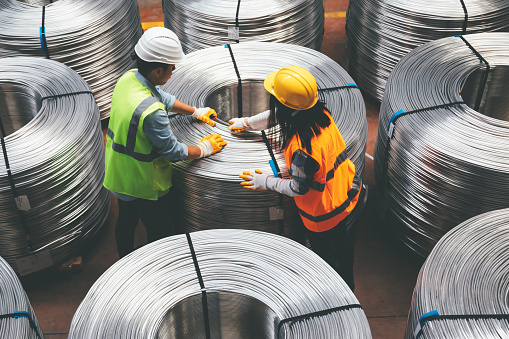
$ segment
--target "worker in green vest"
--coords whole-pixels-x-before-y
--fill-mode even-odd
[[[117,197],[119,212],[115,230],[118,254],[121,258],[134,250],[134,232],[139,219],[141,219],[147,231],[147,241],[151,242],[176,233],[178,225],[173,224],[176,218],[178,202],[172,184],[172,162],[205,157],[220,151],[226,144],[219,134],[212,134],[202,138],[197,146],[187,146],[177,140],[170,126],[167,111],[188,115],[214,126],[217,113],[208,107],[196,108],[179,101],[173,96],[161,90],[158,86],[163,85],[170,79],[176,64],[184,62],[185,58],[179,39],[171,30],[161,27],[155,27],[147,30],[138,41],[133,56],[136,60],[138,68],[130,70],[120,77],[113,91],[110,116],[106,139],[105,170],[104,186]]]

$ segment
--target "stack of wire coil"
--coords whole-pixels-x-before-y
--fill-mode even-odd
[[[304,0],[288,1],[266,0],[242,0],[237,1],[223,0],[201,0],[197,1],[177,0],[163,0],[164,18],[165,26],[175,32],[181,41],[185,54],[200,49],[221,45],[226,43],[244,41],[258,41],[288,43],[295,44],[320,51],[324,30],[324,13],[323,2],[319,0]],[[238,37],[232,32],[238,30]]]
[[[450,231],[438,242],[422,267],[414,290],[405,337],[407,339],[458,338],[509,338],[509,301],[507,297],[509,293],[509,208],[485,213],[467,220]]]
[[[136,0],[77,0],[61,0],[39,7],[44,3],[38,2],[29,4],[14,0],[0,0],[0,27],[9,27],[0,33],[0,57],[28,55],[48,58],[61,62],[75,70],[91,87],[101,112],[101,119],[108,118],[113,88],[118,78],[134,65],[131,54],[134,50],[134,46],[142,34],[139,12]]]
[[[260,132],[250,132],[233,135],[227,128],[229,119],[237,117],[239,112],[238,87],[239,82],[229,49],[222,46],[197,51],[189,54],[186,63],[178,66],[173,76],[163,88],[167,92],[174,94],[178,99],[195,107],[209,106],[217,111],[220,121],[213,127],[187,116],[177,115],[170,116],[170,124],[178,139],[188,145],[196,145],[202,137],[212,133],[219,133],[228,144],[222,151],[207,158],[175,163],[173,183],[182,196],[184,215],[183,225],[189,231],[223,227],[226,223],[231,228],[251,229],[281,234],[297,240],[301,235],[296,226],[299,221],[292,198],[284,196],[282,204],[277,193],[270,191],[255,191],[243,189],[238,176],[244,171],[258,168],[265,172],[273,173],[269,164],[271,158]],[[242,116],[251,116],[269,108],[269,94],[263,87],[263,81],[268,74],[286,66],[297,65],[308,69],[317,79],[320,98],[325,101],[346,143],[349,157],[355,164],[357,173],[362,177],[364,169],[367,129],[364,101],[360,92],[344,69],[331,59],[317,51],[296,45],[265,42],[246,42],[230,46],[242,83]],[[279,221],[270,219],[270,208],[282,205],[284,210],[284,225]],[[273,150],[284,179],[289,177],[282,151]],[[349,221],[350,226],[354,222],[356,213],[361,209],[356,209]],[[275,133],[267,131],[269,138]]]
[[[499,31],[509,31],[509,2],[505,0],[456,0],[450,1],[432,0],[351,0],[348,7],[346,27],[347,39],[348,71],[357,82],[361,89],[377,100],[381,102],[387,80],[389,75],[399,60],[413,49],[427,42],[459,34],[469,34]]]
[[[55,61],[32,57],[0,58],[0,119],[6,136],[1,138],[3,150],[0,165],[0,255],[12,265],[16,272],[23,275],[45,268],[68,258],[85,245],[103,225],[109,213],[109,193],[102,185],[104,174],[104,146],[99,117],[99,110],[88,85],[78,74],[68,67]]]
[[[241,230],[224,229],[195,232],[188,235],[178,235],[162,239],[136,250],[113,265],[95,282],[76,311],[70,327],[69,338],[83,339],[92,338],[317,338],[372,338],[366,316],[353,293],[337,273],[321,258],[303,246],[289,239],[264,232]],[[287,320],[302,315],[302,319]]]
[[[380,112],[378,134],[376,143],[374,168],[378,205],[392,231],[404,244],[423,257],[427,256],[438,240],[449,230],[472,216],[492,210],[509,207],[507,196],[509,189],[509,100],[506,93],[509,83],[509,33],[482,33],[471,35],[451,37],[427,43],[411,52],[400,61],[389,78]]]
[[[17,276],[8,263],[0,256],[0,338],[11,338],[42,339],[43,335],[32,307],[28,298]]]

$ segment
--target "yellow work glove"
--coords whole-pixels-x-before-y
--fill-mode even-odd
[[[223,149],[226,146],[227,142],[223,140],[220,134],[210,134],[200,140],[198,147],[200,147],[201,153],[200,158],[216,153]]]
[[[245,180],[247,180],[240,183],[244,188],[254,190],[267,190],[267,179],[270,175],[262,173],[262,171],[256,168],[254,173],[250,171],[244,171],[239,177]]]
[[[208,124],[213,127],[215,126],[215,122],[212,120],[217,120],[217,114],[215,110],[208,107],[203,107],[205,108],[195,108],[194,112],[191,116]]]

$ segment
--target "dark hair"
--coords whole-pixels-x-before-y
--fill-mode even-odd
[[[280,125],[280,134],[275,138],[271,138],[272,147],[280,150],[284,149],[291,138],[296,134],[303,145],[305,150],[312,155],[311,139],[321,134],[320,129],[329,126],[331,122],[329,117],[324,111],[330,112],[324,102],[320,100],[312,107],[306,110],[295,110],[286,106],[281,103],[271,94],[270,103],[270,116],[269,123]]]
[[[157,68],[162,68],[165,72],[169,66],[168,64],[156,62],[148,62],[141,59],[136,53],[136,52],[131,53],[131,58],[136,61],[138,70],[142,75],[146,75],[150,73],[153,70]]]

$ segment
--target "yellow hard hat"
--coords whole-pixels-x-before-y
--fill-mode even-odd
[[[277,71],[271,73],[264,79],[264,86],[267,91],[275,96],[280,102],[286,106],[296,110],[305,110],[314,106],[318,100],[317,82],[311,73],[305,69],[299,66],[290,66],[288,67],[284,67]]]

